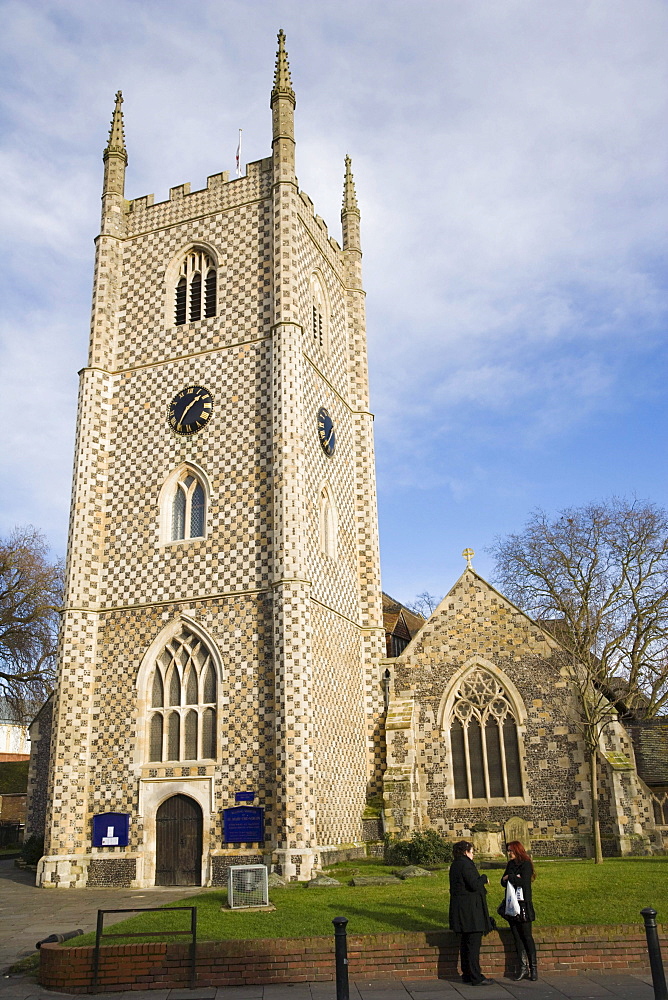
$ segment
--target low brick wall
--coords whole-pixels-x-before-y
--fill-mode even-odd
[[[199,986],[225,986],[330,981],[334,978],[333,937],[203,942],[197,948],[197,982]],[[540,970],[570,973],[615,970],[649,971],[644,927],[635,925],[534,927]],[[452,932],[348,935],[349,974],[352,980],[446,978],[457,975],[458,939]],[[107,947],[100,949],[99,992],[117,992],[123,990],[181,988],[189,985],[189,945],[180,943],[155,943]],[[63,992],[89,993],[92,983],[93,947],[61,947],[49,944],[41,947],[39,982],[42,986]],[[508,929],[504,929],[483,939],[482,964],[485,974],[501,976],[515,969],[515,954]],[[665,927],[660,927],[660,938],[665,934]]]

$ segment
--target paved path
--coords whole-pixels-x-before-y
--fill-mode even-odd
[[[498,979],[493,985],[473,987],[446,980],[422,980],[414,982],[384,981],[350,983],[350,1000],[463,1000],[480,996],[492,1000],[585,1000],[589,998],[616,1000],[653,1000],[654,993],[647,977],[621,974],[601,974],[562,976],[547,975],[537,983],[523,981],[518,983]],[[205,1000],[336,1000],[335,983],[327,983],[272,986],[251,986],[214,989],[133,991],[129,993],[86,995],[93,1000]],[[30,977],[0,978],[0,1000],[47,1000],[72,995],[58,994],[44,990]]]
[[[98,909],[113,909],[159,906],[208,890],[197,887],[134,889],[45,889],[35,887],[35,873],[16,868],[13,860],[1,859],[0,864],[0,974],[18,959],[34,952],[36,942],[53,933],[64,933],[81,927],[85,932],[95,930]],[[114,922],[113,917],[105,918],[105,926]]]

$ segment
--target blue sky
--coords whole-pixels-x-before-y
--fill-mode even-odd
[[[0,374],[5,414],[1,463],[0,535],[22,522],[42,528],[56,553],[65,549],[76,407],[77,371],[86,362],[94,238],[98,229],[102,158],[115,91],[122,88],[129,155],[126,195],[166,197],[170,187],[189,180],[194,190],[222,168],[233,171],[238,127],[244,128],[244,162],[270,153],[269,100],[278,27],[285,28],[297,103],[297,173],[302,186],[337,236],[344,155],[350,152],[361,206],[384,589],[404,601],[423,590],[442,595],[463,570],[462,548],[475,548],[474,566],[486,576],[493,572],[487,548],[496,536],[518,529],[537,505],[550,511],[615,494],[634,494],[667,506],[668,356],[667,182],[668,6],[664,0],[444,0],[329,2],[242,0],[7,1],[2,34],[2,233]]]

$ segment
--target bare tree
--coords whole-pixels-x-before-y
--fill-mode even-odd
[[[407,608],[415,614],[420,615],[426,619],[430,616],[442,600],[442,597],[438,597],[425,591],[415,596],[412,603],[407,605]]]
[[[62,566],[48,561],[48,548],[42,535],[32,527],[16,528],[8,539],[0,541],[0,695],[17,721],[26,721],[34,708],[43,700],[51,689],[54,677],[59,608],[62,600]]]
[[[533,618],[543,619],[571,655],[567,662],[578,712],[578,726],[589,757],[595,861],[602,861],[598,804],[597,752],[604,727],[618,717],[616,701],[623,701],[625,707],[646,717],[658,714],[668,703],[668,512],[648,502],[616,499],[562,511],[553,521],[539,509],[530,518],[522,532],[497,541],[492,551],[496,558],[496,578],[501,589]]]

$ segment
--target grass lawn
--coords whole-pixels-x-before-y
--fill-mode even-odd
[[[332,919],[341,914],[349,919],[348,933],[386,933],[406,931],[437,931],[448,927],[448,870],[439,870],[430,878],[411,879],[394,885],[308,889],[303,882],[270,890],[270,898],[276,909],[272,912],[220,910],[227,897],[226,890],[212,891],[183,900],[181,905],[198,906],[198,940],[247,939],[270,937],[299,937],[333,934]],[[645,858],[637,859],[611,859],[596,867],[592,861],[537,861],[533,895],[538,925],[641,923],[640,909],[651,904],[658,912],[658,922],[668,922],[668,858]],[[171,914],[154,913],[138,916],[108,929],[118,933],[122,927],[131,932],[184,929],[189,926],[187,913]],[[373,861],[359,861],[332,866],[328,873],[346,883],[354,873],[367,875],[390,874],[395,870]],[[499,881],[503,870],[487,870],[490,881],[488,889],[489,908],[492,914],[504,895]],[[94,933],[73,940],[70,945],[94,944]],[[140,939],[103,939],[103,944],[137,943]]]

